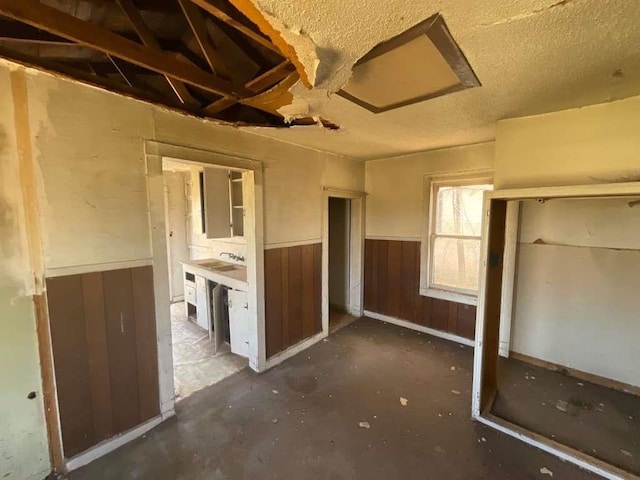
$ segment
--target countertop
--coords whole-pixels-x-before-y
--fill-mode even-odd
[[[183,266],[184,271],[207,278],[209,280],[237,290],[247,291],[248,287],[247,276],[247,270],[246,266],[223,261],[216,258],[210,258],[208,259],[193,260],[180,262]],[[232,269],[223,271],[217,270],[204,265],[214,262],[234,267]]]

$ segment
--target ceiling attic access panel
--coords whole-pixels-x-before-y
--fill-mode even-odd
[[[347,84],[337,94],[374,113],[379,113],[420,102],[425,100],[481,85],[462,51],[453,38],[441,14],[436,14],[399,35],[378,45],[358,61],[353,68],[352,76]]]

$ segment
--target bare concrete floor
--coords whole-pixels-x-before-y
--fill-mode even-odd
[[[493,413],[505,419],[541,434],[635,474],[640,476],[640,398],[636,396],[577,379],[514,359],[500,359],[499,393],[494,404]]]
[[[248,365],[247,359],[231,353],[227,344],[218,352],[214,353],[214,345],[206,331],[191,321],[187,320],[184,302],[171,304],[172,338],[172,345],[174,368],[174,376],[176,399],[180,400],[235,373]]]
[[[357,318],[344,312],[343,312],[330,308],[329,317],[329,331],[331,335],[344,327],[355,321]]]
[[[261,375],[246,369],[189,397],[177,406],[177,417],[167,421],[139,439],[71,474],[71,480],[126,479],[230,479],[265,480],[332,479],[402,480],[549,479],[539,469],[546,468],[561,480],[591,479],[595,477],[536,449],[470,420],[472,349],[374,320],[360,319],[291,359]]]

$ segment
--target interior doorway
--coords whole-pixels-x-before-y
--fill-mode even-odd
[[[355,318],[349,314],[349,294],[350,274],[349,270],[351,250],[350,242],[351,234],[351,200],[347,198],[329,197],[328,221],[329,225],[329,322],[330,333],[352,322]]]
[[[323,237],[322,308],[323,330],[326,334],[332,333],[363,315],[364,212],[364,193],[332,189],[325,189],[323,215]]]
[[[244,236],[243,172],[212,165],[203,166],[172,159],[163,161],[163,176],[166,237],[175,399],[179,401],[208,386],[212,385],[247,366],[246,338],[238,338],[247,332],[248,315],[243,307],[246,303],[246,240]]]

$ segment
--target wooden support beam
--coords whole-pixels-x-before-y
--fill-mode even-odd
[[[237,103],[234,99],[226,98],[222,98],[218,100],[205,107],[204,112],[207,115],[211,116],[216,114],[232,106]]]
[[[253,92],[258,93],[280,81],[287,77],[292,71],[292,65],[287,59],[281,63],[259,76],[245,84],[245,88]],[[216,101],[206,107],[203,111],[208,115],[214,115],[234,105],[234,104],[238,102],[228,98],[224,98]],[[270,110],[266,110],[270,113],[274,113]]]
[[[202,50],[204,56],[212,71],[217,75],[227,79],[232,79],[229,71],[222,59],[211,42],[204,19],[198,7],[189,0],[177,0],[189,24],[197,42]]]
[[[282,55],[280,51],[276,46],[272,44],[270,40],[252,30],[230,16],[214,5],[208,0],[189,0],[207,12],[225,23],[231,27],[239,31],[257,43],[270,50]]]
[[[137,34],[145,45],[158,51],[162,51],[159,43],[144,21],[140,13],[131,0],[116,0],[134,28]],[[197,103],[190,94],[188,90],[183,83],[170,77],[165,74],[165,78],[181,103],[195,105]]]
[[[287,60],[286,60],[252,80],[246,83],[245,87],[255,93],[261,93],[263,90],[272,86],[289,75],[293,69],[292,64]]]
[[[202,114],[202,110],[196,107],[182,104],[177,101],[172,102],[170,97],[157,95],[152,88],[143,88],[130,87],[126,84],[113,81],[100,75],[103,73],[116,73],[115,68],[106,62],[101,64],[90,64],[90,69],[93,73],[73,67],[73,64],[62,63],[35,57],[5,48],[0,46],[0,56],[27,66],[51,72],[70,79],[102,88],[106,90],[153,103],[188,112],[195,115]],[[111,72],[105,71],[109,68],[114,70]]]
[[[4,15],[68,39],[122,59],[129,62],[171,77],[210,92],[225,96],[237,97],[236,89],[227,81],[221,79],[187,63],[181,62],[164,53],[147,46],[140,45],[98,26],[80,20],[55,8],[43,4],[36,0],[0,0],[0,14]]]

